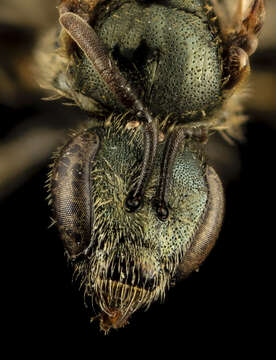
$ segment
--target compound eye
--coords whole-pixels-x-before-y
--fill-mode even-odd
[[[204,215],[191,243],[180,264],[178,270],[178,277],[180,280],[185,278],[192,272],[198,269],[201,263],[206,259],[214,245],[218,236],[222,224],[224,213],[224,194],[223,187],[218,175],[212,167],[208,166],[206,170],[206,180],[208,188],[208,199]]]
[[[100,141],[98,135],[88,130],[85,130],[73,138],[64,146],[56,159],[51,173],[50,184],[54,215],[65,248],[72,259],[81,254],[88,248],[91,241],[91,233],[93,226],[93,210],[91,186],[91,168],[93,164],[93,160],[99,148]]]

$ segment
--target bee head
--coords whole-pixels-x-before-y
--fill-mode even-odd
[[[178,274],[186,275],[195,269],[207,255],[220,226],[222,217],[222,189],[220,184],[213,191],[210,186],[210,169],[206,163],[198,144],[187,140],[180,148],[176,156],[171,174],[168,199],[170,212],[165,222],[159,219],[154,209],[153,200],[156,196],[164,147],[164,143],[159,143],[152,176],[146,187],[142,207],[136,212],[128,212],[125,205],[126,196],[131,186],[138,180],[141,169],[143,150],[143,133],[141,126],[131,130],[121,119],[106,127],[96,127],[84,130],[76,134],[72,138],[60,151],[52,168],[50,182],[54,214],[65,249],[83,285],[85,294],[91,297],[99,308],[102,329],[107,330],[111,327],[120,327],[124,325],[131,314],[141,307],[147,307],[154,301],[164,299],[165,292]],[[200,252],[192,250],[198,235],[202,244],[208,244],[207,248]],[[217,205],[209,202],[216,191],[218,198]],[[205,226],[205,236],[201,237],[202,226]],[[207,219],[213,210],[212,223]],[[212,176],[218,181],[218,177],[213,170]]]

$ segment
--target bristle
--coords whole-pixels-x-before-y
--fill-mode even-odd
[[[227,11],[223,5],[221,4],[216,0],[211,0],[211,2],[213,6],[214,13],[217,15],[220,26],[221,31],[222,33],[227,32],[230,26],[230,20]]]

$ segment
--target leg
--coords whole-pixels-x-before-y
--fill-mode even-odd
[[[248,15],[242,22],[241,30],[238,36],[238,41],[240,45],[247,53],[250,57],[256,50],[258,45],[258,40],[257,36],[258,36],[263,25],[264,24],[265,12],[264,0],[254,0],[253,4],[250,11]]]
[[[226,63],[225,68],[226,72],[226,76],[229,76],[229,80],[226,84],[225,89],[232,89],[238,85],[240,86],[247,78],[250,72],[249,57],[256,51],[258,44],[258,36],[264,22],[265,14],[264,0],[253,0],[249,9],[244,7],[245,2],[243,0],[239,0],[237,6],[236,10],[231,18],[229,18],[228,11],[221,6],[216,0],[212,0],[216,14],[217,14],[220,26],[220,31],[225,51]]]

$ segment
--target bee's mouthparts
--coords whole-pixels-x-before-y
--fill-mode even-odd
[[[152,291],[142,288],[125,284],[112,280],[99,280],[95,286],[95,294],[97,294],[96,302],[99,306],[101,310],[101,313],[93,319],[98,318],[100,321],[100,329],[107,333],[112,328],[120,328],[126,325],[129,317],[141,307],[149,307],[151,303],[159,297],[160,290],[156,289]]]

